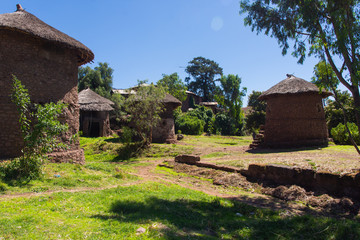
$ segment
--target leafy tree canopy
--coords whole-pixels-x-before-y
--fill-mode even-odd
[[[286,55],[291,43],[293,47],[292,55],[298,58],[298,62],[302,63],[305,59],[307,55],[314,55],[327,61],[330,65],[339,81],[352,93],[356,110],[357,126],[360,127],[360,97],[359,92],[360,66],[359,62],[360,56],[359,40],[360,34],[360,21],[359,0],[295,0],[242,0],[240,3],[240,14],[246,14],[244,21],[246,25],[251,26],[252,30],[258,33],[263,32],[267,35],[276,38],[282,49],[282,53]]]
[[[266,103],[265,101],[261,101],[257,98],[263,93],[259,91],[252,91],[252,92],[248,97],[248,106],[251,106],[254,111],[266,111]]]
[[[188,89],[202,97],[203,102],[209,101],[213,101],[216,89],[216,85],[215,82],[217,77],[222,76],[223,70],[217,63],[211,60],[207,59],[203,57],[197,57],[190,61],[185,70],[192,78],[188,77],[185,80],[187,84]]]
[[[147,81],[141,81],[136,88],[136,94],[133,94],[125,100],[125,111],[130,114],[131,118],[131,122],[139,136],[140,136],[146,145],[149,145],[152,141],[152,134],[153,128],[157,126],[161,120],[160,115],[163,111],[163,105],[162,101],[165,96],[165,90],[161,86],[157,87],[152,84],[148,85],[143,83]]]
[[[242,104],[242,99],[246,94],[247,88],[241,88],[241,78],[237,75],[228,74],[230,75],[220,77],[220,87],[215,98],[221,107],[228,111],[228,115],[233,121],[235,125],[235,129],[238,129],[237,132],[233,132],[232,134],[240,134],[242,129],[243,121],[243,114],[241,110]]]
[[[174,73],[170,75],[163,74],[163,78],[161,79],[157,82],[157,86],[159,86],[163,87],[166,91],[167,92],[181,101],[185,101],[186,97],[186,91],[187,89],[185,85],[178,75],[177,73]]]
[[[78,74],[78,91],[80,91],[84,89],[89,88],[91,89],[100,95],[107,98],[110,98],[112,87],[113,75],[112,77],[113,71],[113,70],[109,65],[108,63],[101,63],[100,61],[99,66],[98,66],[93,69],[88,66],[86,67],[79,67]]]
[[[266,107],[266,103],[265,101],[261,101],[257,98],[263,93],[259,91],[252,91],[248,98],[248,106],[252,107],[251,111],[249,113],[246,118],[246,129],[253,132],[259,129],[260,125],[264,125],[265,123]]]

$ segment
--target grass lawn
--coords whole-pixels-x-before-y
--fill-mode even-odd
[[[9,182],[0,182],[0,189],[4,195],[0,195],[0,239],[149,239],[360,239],[360,219],[346,220],[312,216],[291,216],[285,211],[275,211],[253,207],[237,201],[208,195],[200,191],[192,190],[164,180],[154,181],[140,178],[137,174],[142,169],[151,167],[156,174],[165,176],[170,175],[156,167],[156,163],[168,159],[172,159],[179,154],[198,153],[204,148],[203,157],[206,161],[231,162],[235,165],[239,156],[251,156],[251,153],[244,152],[240,154],[236,150],[247,145],[251,140],[245,137],[193,136],[186,136],[185,140],[178,145],[154,144],[152,148],[139,153],[134,145],[121,144],[116,138],[81,138],[81,146],[85,149],[86,162],[84,166],[68,164],[45,164],[43,171],[43,179],[27,183]],[[309,150],[328,154],[349,153],[349,149],[344,147],[331,146],[320,150]],[[318,164],[315,157],[309,161],[305,161],[308,166]],[[271,154],[286,154],[282,153],[264,153],[256,155],[265,158]]]

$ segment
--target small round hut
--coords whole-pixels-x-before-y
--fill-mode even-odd
[[[165,110],[160,114],[161,120],[158,126],[153,129],[153,132],[152,141],[156,143],[172,143],[176,142],[175,127],[174,119],[173,116],[173,112],[177,107],[181,106],[181,101],[169,94],[166,94],[162,102],[164,106]]]
[[[44,103],[62,101],[68,105],[63,117],[63,122],[67,123],[69,127],[69,131],[61,137],[64,142],[68,141],[69,137],[77,133],[79,128],[79,110],[77,86],[77,81],[78,67],[93,60],[94,56],[91,50],[81,43],[65,34],[50,26],[26,11],[19,5],[17,5],[17,10],[12,13],[0,14],[0,117],[1,121],[0,130],[0,158],[5,157],[15,157],[20,155],[23,144],[18,121],[18,115],[15,105],[11,102],[10,95],[12,87],[12,75],[16,76],[25,86],[28,90],[32,101],[36,103]],[[84,162],[83,152],[79,147],[77,143],[71,145],[69,150],[52,155],[54,161]]]
[[[100,137],[107,136],[111,135],[110,123],[109,118],[109,112],[114,109],[110,106],[114,104],[113,102],[99,95],[90,89],[83,89],[79,94],[80,114],[80,131],[82,131],[84,136],[91,137]]]
[[[265,129],[264,138],[264,145],[271,147],[293,147],[304,146],[323,145],[328,143],[328,134],[322,102],[322,98],[327,97],[332,94],[328,92],[320,93],[316,85],[291,75],[287,75],[287,78],[261,94],[258,100],[266,100],[267,104]]]

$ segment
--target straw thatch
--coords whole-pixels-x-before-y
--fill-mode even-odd
[[[84,90],[83,90],[79,93],[78,97],[80,106],[80,110],[85,111],[110,111],[114,109],[110,106],[115,104],[111,101],[99,95],[90,89],[89,88]]]
[[[162,100],[162,101],[164,104],[171,103],[179,106],[181,105],[181,101],[176,98],[173,96],[167,93],[166,93],[165,97]]]
[[[287,75],[288,77],[271,88],[264,92],[259,96],[259,100],[264,100],[269,98],[270,97],[278,95],[297,94],[304,94],[313,93],[317,94],[318,93],[325,97],[332,95],[330,92],[322,92],[320,93],[319,88],[314,84],[306,81],[306,80],[296,77],[292,75]]]
[[[17,7],[17,11],[10,13],[0,14],[0,30],[8,30],[28,34],[34,37],[42,39],[56,44],[57,45],[74,50],[77,54],[78,58],[78,66],[89,62],[94,59],[94,55],[92,51],[80,42],[69,36],[50,26],[39,19],[33,15],[22,9],[22,8],[18,3]]]

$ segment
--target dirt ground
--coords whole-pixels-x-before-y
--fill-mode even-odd
[[[322,171],[343,174],[356,172],[360,171],[360,157],[355,150],[350,146],[345,146],[344,149],[322,148],[304,148],[282,149],[261,149],[253,150],[246,146],[206,147],[200,146],[195,148],[193,154],[201,157],[203,161],[220,165],[228,165],[243,168],[247,168],[249,164],[277,164],[298,167],[304,169],[313,169],[318,171]],[[221,153],[222,156],[208,158],[205,156],[216,153]],[[186,143],[178,143],[182,144],[186,145]]]

